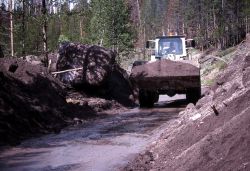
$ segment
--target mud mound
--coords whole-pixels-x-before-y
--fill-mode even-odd
[[[199,68],[196,67],[190,64],[168,60],[157,60],[157,61],[150,63],[149,63],[146,65],[140,65],[133,68],[131,75],[131,77],[136,77],[142,75],[144,75],[144,77],[148,77],[152,78],[153,77],[157,77],[182,76],[195,76],[199,75]]]
[[[28,136],[36,133],[57,132],[64,126],[67,124],[66,120],[71,113],[75,108],[67,104],[65,100],[65,93],[60,82],[55,79],[47,72],[46,68],[37,65],[33,65],[20,59],[8,58],[1,58],[0,61],[0,137],[1,135],[0,144],[13,144],[17,143],[22,139]]]
[[[179,93],[184,92],[189,88],[200,87],[200,75],[199,68],[191,64],[182,62],[178,62],[165,59],[161,60],[158,60],[154,62],[141,65],[135,66],[132,70],[130,77],[132,81],[133,82],[141,88],[148,89],[148,88],[153,89],[151,88],[158,89],[162,89],[163,86],[165,90],[166,89],[171,90],[175,90],[181,92]]]
[[[127,166],[124,170],[176,170],[180,171],[191,170],[250,170],[250,135],[249,131],[250,127],[250,89],[249,85],[250,81],[250,56],[248,56],[250,45],[250,38],[239,47],[233,60],[223,72],[219,74],[215,84],[211,88],[208,94],[198,102],[196,106],[188,105],[185,111],[180,112],[178,122],[173,122],[169,124],[169,128],[165,132],[157,143],[149,148],[148,152],[143,154]],[[150,153],[151,157],[147,154]]]
[[[125,106],[134,106],[135,104],[135,102],[133,90],[133,86],[130,81],[127,72],[119,66],[118,65],[114,65],[111,73],[108,77],[107,80],[101,89],[102,90],[107,90],[102,92],[106,93],[104,95],[104,97],[109,97],[109,99],[113,99]]]
[[[95,112],[98,112],[98,114],[103,113],[109,114],[118,113],[115,111],[124,111],[127,109],[117,102],[113,100],[108,100],[101,98],[96,97],[92,97],[87,95],[82,92],[73,91],[69,91],[66,97],[66,101],[71,104],[75,104],[79,106],[81,106],[85,108],[88,108]],[[76,114],[75,117],[77,117],[81,116],[81,114]],[[93,117],[93,112],[91,114]]]
[[[76,89],[85,93],[89,96],[94,96],[99,97],[110,100],[115,100],[125,106],[134,106],[133,89],[128,78],[128,74],[116,64],[115,59],[115,53],[108,49],[102,47],[96,46],[88,46],[80,44],[69,43],[62,46],[59,51],[59,58],[57,64],[57,70],[60,71],[69,69],[80,68],[79,70],[61,73],[56,76],[63,82],[71,86]]]

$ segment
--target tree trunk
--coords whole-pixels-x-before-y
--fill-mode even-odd
[[[9,5],[10,19],[10,40],[11,52],[11,56],[14,56],[14,45],[13,30],[13,1],[11,0],[9,0]]]
[[[139,23],[139,29],[141,29],[141,21],[140,8],[139,0],[136,1],[137,8],[137,12]]]
[[[0,58],[4,58],[4,54],[1,46],[0,44]]]
[[[213,25],[214,29],[217,28],[216,23],[216,19],[215,8],[213,4]]]
[[[248,32],[248,16],[246,16],[245,21],[245,25],[246,35]]]
[[[44,43],[43,49],[45,53],[44,61],[45,67],[48,67],[48,53],[47,49],[48,51],[47,44],[47,13],[46,4],[46,0],[42,0],[42,9],[43,21],[44,19],[43,24],[43,45]]]
[[[81,16],[80,18],[80,24],[79,22],[80,28],[80,38],[82,39],[83,38],[83,34],[82,21]]]
[[[143,31],[141,17],[140,10],[141,12],[139,1],[140,0],[136,0],[136,4],[137,12],[139,23],[139,28],[138,26],[139,30],[139,35],[138,33],[139,40],[138,38],[139,42],[139,45],[140,47],[144,47],[143,42],[143,40],[142,42],[140,38],[142,37]]]
[[[23,0],[22,3],[22,55],[25,56],[25,42],[26,32],[25,17],[25,0]]]

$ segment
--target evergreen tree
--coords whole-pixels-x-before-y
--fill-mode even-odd
[[[115,0],[117,1],[109,0],[92,0],[91,3],[92,16],[91,23],[91,32],[93,43],[97,43],[106,47],[110,47],[118,52],[123,50],[127,48],[132,48],[134,41],[134,36],[130,21],[130,16],[129,9],[127,5],[124,0]]]

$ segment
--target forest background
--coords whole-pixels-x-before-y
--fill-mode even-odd
[[[224,49],[228,47],[233,46],[241,42],[250,30],[250,0],[0,0],[0,44],[5,56],[15,56],[19,57],[27,55],[35,55],[46,54],[57,51],[60,43],[65,42],[79,42],[85,44],[95,44],[116,50],[118,54],[126,54],[132,52],[145,53],[145,42],[158,36],[173,34],[184,35],[188,38],[194,38],[197,43],[197,48],[203,50],[212,47],[219,49]],[[121,61],[127,59],[128,55],[119,55]]]

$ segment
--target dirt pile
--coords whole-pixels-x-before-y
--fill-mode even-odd
[[[37,65],[44,66],[44,61],[45,55],[43,54],[39,56],[33,55],[29,55],[21,57],[25,60],[25,61],[34,65]],[[59,54],[57,53],[50,53],[48,54],[49,66],[49,71],[51,72],[55,72],[56,70],[56,65],[58,58]]]
[[[179,114],[179,119],[170,123],[168,128],[162,135],[159,141],[150,147],[147,152],[137,157],[135,161],[129,164],[124,170],[174,170],[178,171],[193,170],[250,170],[250,123],[250,67],[250,36],[248,35],[246,42],[237,48],[235,56],[226,69],[217,77],[216,82],[207,93],[196,105],[189,104],[185,110]]]
[[[59,74],[57,75],[65,84],[52,76],[47,69],[42,66],[42,62],[43,56],[27,56],[21,59],[13,58],[0,58],[0,136],[1,136],[0,145],[9,144],[15,144],[25,138],[38,133],[59,132],[61,128],[67,125],[79,120],[105,113],[111,113],[126,109],[121,105],[130,106],[134,105],[132,88],[127,73],[115,63],[115,56],[112,51],[96,46],[88,46],[70,43],[72,44],[66,44],[60,49],[59,54],[49,54],[51,66],[48,70],[52,71],[56,69],[55,64],[57,64],[57,69],[63,70],[81,67],[86,67],[82,70],[75,71]]]
[[[68,117],[74,117],[70,115],[75,113],[76,107],[66,103],[65,97],[66,95],[60,82],[52,77],[48,72],[47,69],[38,65],[33,65],[20,59],[8,58],[1,58],[0,61],[0,138],[0,145],[5,144],[13,144],[17,143],[22,139],[33,134],[51,132],[57,132],[67,124]],[[85,111],[86,112],[91,109],[86,107],[85,110],[81,109],[81,112]]]
[[[61,73],[57,75],[60,80],[66,84],[71,86],[76,89],[85,93],[89,96],[95,96],[110,100],[115,100],[125,106],[134,106],[133,88],[128,77],[128,74],[116,63],[115,58],[116,56],[114,52],[108,49],[98,46],[91,46],[73,43],[67,43],[62,45],[59,51],[59,58],[57,64],[57,70],[60,71],[71,69],[79,69],[73,71]]]
[[[141,88],[149,89],[155,88],[162,89],[163,85],[165,87],[164,88],[169,90],[173,89],[173,86],[176,90],[180,88],[180,91],[184,92],[187,87],[191,88],[192,87],[200,87],[200,75],[199,68],[195,66],[188,63],[181,62],[177,62],[169,60],[164,59],[162,60],[158,60],[154,62],[145,64],[143,65],[135,66],[132,70],[131,76],[130,76],[132,81]]]
[[[157,60],[157,61],[150,63],[149,63],[146,65],[140,65],[133,68],[131,75],[131,77],[137,77],[141,75],[144,75],[144,77],[150,77],[148,78],[156,77],[160,77],[179,76],[194,76],[199,75],[199,68],[196,67],[190,64],[179,62],[168,60]]]
[[[72,90],[67,92],[66,101],[70,104],[74,104],[81,107],[88,108],[95,112],[99,114],[102,113],[110,114],[119,113],[119,111],[124,111],[127,109],[124,107],[119,103],[113,100],[108,100],[101,98],[96,97],[92,97],[87,95],[82,92],[72,91]],[[79,114],[74,115],[77,117],[81,116],[80,112]],[[91,115],[93,115],[93,112],[92,113]]]

